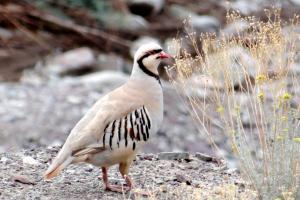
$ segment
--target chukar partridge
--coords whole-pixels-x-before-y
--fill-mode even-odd
[[[105,189],[118,192],[131,190],[132,186],[132,182],[129,176],[129,168],[137,152],[148,139],[152,135],[156,133],[163,119],[163,94],[157,68],[162,59],[171,57],[165,53],[159,45],[155,43],[149,43],[141,46],[134,55],[134,63],[131,75],[129,79],[125,84],[106,95],[96,102],[80,121],[75,125],[62,148],[44,175],[45,180],[57,176],[59,172],[71,164],[82,162],[89,163],[102,168],[102,174]],[[128,185],[124,187],[114,185],[110,185],[108,181],[107,171],[109,167],[119,163],[119,170]]]

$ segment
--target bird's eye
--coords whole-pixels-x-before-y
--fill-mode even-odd
[[[157,50],[152,50],[148,52],[147,51],[147,55],[150,55],[148,56],[153,55],[159,53],[163,50],[161,49],[155,49]]]

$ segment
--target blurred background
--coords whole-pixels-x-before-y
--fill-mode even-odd
[[[197,55],[190,40],[186,36],[191,27],[197,36],[203,33],[213,33],[218,37],[219,33],[233,35],[247,30],[248,25],[246,21],[233,21],[226,24],[226,13],[232,10],[238,11],[241,16],[255,16],[261,20],[267,20],[266,9],[275,8],[281,8],[281,16],[283,20],[293,17],[295,13],[300,13],[300,0],[284,0],[280,1],[268,0],[234,0],[230,1],[216,0],[69,0],[1,0],[0,5],[0,152],[15,151],[24,148],[46,147],[56,145],[62,145],[67,136],[78,120],[82,117],[95,101],[108,92],[124,83],[128,79],[132,65],[132,58],[136,49],[142,44],[151,41],[157,41],[171,54],[175,52],[172,44],[173,38],[181,38],[181,46],[192,56]],[[206,135],[198,129],[194,122],[193,117],[173,86],[168,81],[168,77],[163,68],[160,72],[164,80],[163,84],[165,107],[163,124],[157,135],[144,147],[144,152],[181,151],[200,152],[210,154],[214,154]],[[231,153],[229,141],[222,132],[222,128],[213,125],[212,130],[216,143],[225,155]],[[206,91],[200,89],[192,94],[203,97]],[[164,63],[161,65],[170,65],[173,63]],[[247,124],[247,117],[243,122]],[[295,70],[300,70],[299,65]],[[198,45],[201,47],[201,40]]]

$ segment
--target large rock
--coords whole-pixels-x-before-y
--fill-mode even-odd
[[[221,32],[222,33],[222,37],[227,37],[225,38],[241,35],[247,31],[247,30],[250,26],[249,22],[248,22],[244,20],[236,20],[227,25],[226,26]]]
[[[109,90],[112,88],[116,88],[124,84],[129,78],[129,76],[128,75],[121,72],[111,71],[100,71],[102,72],[97,72],[86,75],[79,77],[81,83],[82,83],[88,87],[88,88],[99,91],[108,90]]]
[[[300,0],[290,0],[293,4],[299,7],[300,7]]]
[[[134,14],[143,16],[147,16],[154,15],[161,11],[165,3],[165,0],[127,0],[130,11]]]
[[[196,48],[201,49],[202,44],[198,37],[201,33],[218,33],[220,27],[220,23],[218,19],[216,17],[207,15],[199,15],[188,9],[184,7],[178,5],[172,4],[168,10],[171,16],[172,16],[186,25],[187,32],[181,33],[180,38],[181,47],[189,54],[193,56],[197,56],[197,50],[194,49]],[[181,55],[184,53],[180,51]]]
[[[90,48],[86,47],[82,47],[80,48],[79,48],[68,51],[56,56],[53,58],[49,60],[47,67],[50,73],[53,73],[59,75],[64,75],[76,73],[89,69],[90,69],[95,65],[96,61],[93,51]]]
[[[296,75],[300,76],[300,63],[296,63],[292,64],[291,68],[291,72],[292,72]]]
[[[97,57],[96,66],[97,70],[104,71],[102,70],[107,70],[122,71],[124,67],[125,63],[123,58],[119,55],[114,54],[110,53],[111,54],[99,54]]]
[[[232,9],[236,11],[239,11],[241,14],[246,16],[251,14],[252,13],[259,11],[264,7],[258,4],[260,3],[257,1],[239,0],[233,2],[229,4],[229,9]]]
[[[223,89],[224,85],[220,81],[216,80],[211,77],[207,75],[199,74],[193,74],[193,75],[185,80],[184,81],[184,86],[185,84],[184,91],[184,95],[186,95],[190,97],[196,97],[199,99],[208,99],[215,93],[212,91]]]
[[[170,6],[169,11],[170,15],[176,18],[176,19],[184,21],[189,22],[192,27],[196,32],[197,34],[205,32],[217,32],[220,26],[220,22],[219,21],[216,17],[205,15],[198,15],[192,11],[191,11],[184,7],[177,5],[174,4]]]
[[[128,13],[127,14],[114,12],[116,13],[110,13],[102,17],[102,22],[105,26],[106,28],[113,29],[129,31],[142,30],[147,29],[149,26],[149,24],[143,17],[136,15]]]
[[[222,83],[224,85],[232,85],[239,88],[244,86],[246,78],[251,78],[249,79],[255,78],[258,68],[258,64],[256,61],[247,50],[238,46],[234,46],[236,47],[231,47],[218,52],[219,53],[212,54],[208,56],[207,61],[209,65],[206,70],[207,70],[211,77]]]

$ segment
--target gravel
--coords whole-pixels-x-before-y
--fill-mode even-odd
[[[53,200],[58,199],[138,199],[142,197],[132,194],[120,194],[103,190],[100,170],[96,167],[86,164],[72,165],[68,167],[58,176],[47,182],[42,179],[42,175],[48,166],[51,160],[57,153],[58,147],[44,149],[40,148],[28,150],[24,150],[17,153],[4,153],[0,154],[0,199],[10,200],[17,199]],[[249,185],[243,181],[238,173],[234,171],[229,173],[225,164],[218,164],[211,162],[202,161],[189,154],[190,161],[180,160],[159,160],[156,154],[139,154],[131,167],[130,174],[134,181],[136,187],[143,191],[151,192],[152,199],[174,199],[180,194],[181,199],[195,199],[200,196],[194,195],[201,195],[201,199],[228,199],[224,193],[229,186],[234,189],[232,191],[236,197],[243,197],[246,195],[248,199],[254,199],[255,195],[253,191],[249,190]],[[123,181],[117,170],[117,167],[112,167],[109,171],[109,179],[111,183],[119,183]],[[29,159],[36,162],[33,163],[23,163],[24,158]]]

